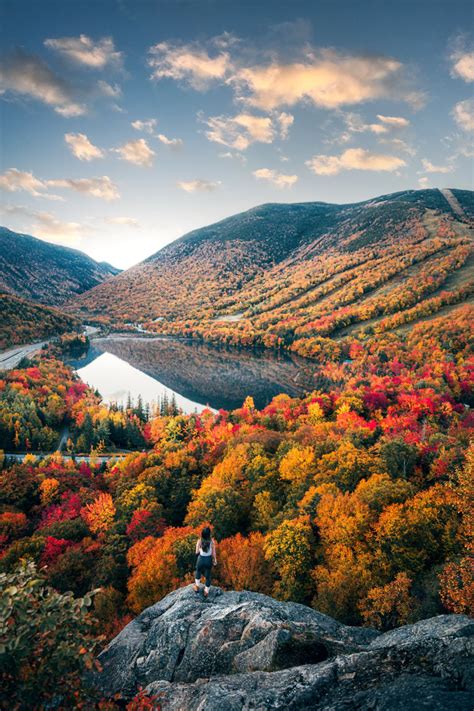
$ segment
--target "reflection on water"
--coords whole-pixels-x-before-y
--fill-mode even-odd
[[[168,388],[158,380],[150,376],[110,353],[104,352],[98,354],[93,360],[84,367],[77,369],[79,377],[84,381],[100,392],[105,402],[125,405],[129,397],[136,403],[140,395],[144,402],[159,404],[165,396],[170,400],[173,395],[178,408],[187,413],[202,411],[206,404],[195,402]]]
[[[169,399],[174,392],[177,404],[185,413],[200,411],[207,405],[214,409],[234,409],[241,406],[247,395],[252,395],[258,408],[264,407],[276,395],[283,392],[293,396],[300,395],[312,388],[312,374],[307,361],[288,356],[271,353],[219,348],[204,344],[172,339],[110,336],[112,337],[94,339],[87,355],[80,360],[70,361],[82,379],[98,390],[107,402],[126,402],[129,393],[135,401],[140,394],[145,402],[158,402],[166,392]]]

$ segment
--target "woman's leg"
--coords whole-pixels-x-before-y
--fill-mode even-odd
[[[202,571],[199,557],[198,557],[196,565],[195,576],[195,584],[194,588],[195,590],[199,590],[201,575],[202,575]]]
[[[206,584],[205,585],[205,593],[208,593],[211,583],[212,561],[211,564],[206,566],[205,571]]]

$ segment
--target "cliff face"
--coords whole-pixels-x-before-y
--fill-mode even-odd
[[[351,709],[390,711],[416,709],[471,711],[474,705],[474,622],[463,615],[443,615],[382,634],[370,629],[349,627],[303,605],[279,602],[264,595],[248,592],[225,592],[213,587],[208,601],[195,594],[190,586],[175,591],[142,613],[115,638],[99,657],[104,670],[95,679],[105,696],[119,695],[130,699],[141,686],[158,698],[163,710],[238,711],[246,709],[324,709],[333,711]]]

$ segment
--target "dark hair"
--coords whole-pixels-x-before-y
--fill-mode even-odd
[[[208,527],[204,527],[201,533],[201,547],[204,552],[207,552],[209,549],[211,541],[211,529]]]

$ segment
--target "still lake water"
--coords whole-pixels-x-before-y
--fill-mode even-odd
[[[92,340],[88,353],[81,358],[69,361],[83,381],[99,391],[106,403],[126,403],[129,394],[135,403],[139,395],[149,404],[158,403],[166,393],[169,400],[174,393],[177,406],[186,413],[199,412],[207,406],[213,409],[234,409],[241,406],[247,395],[252,395],[258,408],[264,407],[277,394],[286,393],[292,396],[301,395],[314,387],[313,373],[315,365],[300,358],[268,352],[238,349],[227,349],[184,340],[127,336],[111,336]]]

